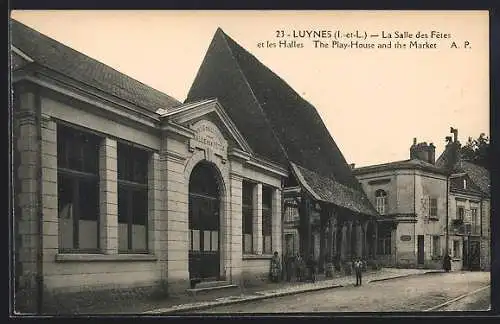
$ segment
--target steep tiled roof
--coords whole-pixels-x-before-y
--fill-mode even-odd
[[[467,161],[459,161],[455,166],[455,170],[459,172],[465,172],[474,183],[474,184],[478,186],[482,193],[490,197],[490,183],[491,185],[490,175],[489,171],[485,168]]]
[[[187,97],[186,102],[215,97],[219,100],[256,154],[282,164],[292,162],[317,175],[318,179],[327,178],[332,182],[359,193],[358,197],[353,194],[352,199],[361,199],[365,194],[315,108],[295,91],[283,80],[218,28],[215,34]],[[366,211],[370,209],[370,205],[360,209]],[[334,193],[332,192],[323,194],[324,198]],[[325,183],[319,187],[326,188],[329,184]],[[315,179],[310,182],[316,183]]]
[[[460,173],[462,172],[467,174],[474,183],[481,191],[485,195],[490,196],[490,173],[487,169],[483,167],[463,159],[460,153],[460,143],[449,143],[445,148],[445,149],[436,162],[436,166],[449,169],[453,172]]]
[[[401,169],[417,169],[436,173],[445,174],[447,171],[430,163],[423,161],[419,159],[410,159],[408,160],[396,161],[387,163],[356,168],[352,171],[355,175],[359,175],[363,174],[368,173]]]
[[[124,100],[151,111],[155,111],[160,108],[168,108],[173,106],[180,105],[179,101],[132,78],[102,63],[64,45],[38,32],[15,20],[11,19],[12,44],[32,59],[38,64],[93,87]]]
[[[436,161],[435,165],[440,168],[446,168],[451,170],[456,162],[459,158],[459,154],[460,146],[459,142],[453,142],[447,144],[444,151],[443,152],[438,158]]]
[[[297,178],[311,195],[318,200],[334,204],[338,206],[343,207],[361,214],[374,216],[378,215],[376,211],[364,193],[360,191],[344,185],[328,177],[324,177],[312,171],[291,162],[293,172]]]

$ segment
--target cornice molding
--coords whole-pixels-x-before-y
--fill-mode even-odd
[[[178,153],[171,151],[166,151],[164,154],[167,161],[178,163],[183,163],[186,161],[186,157]]]
[[[255,158],[256,157],[251,157],[250,159],[245,162],[245,164],[253,166],[260,169],[265,170],[274,174],[276,174],[283,177],[288,177],[288,173],[285,169],[264,160]]]
[[[172,121],[168,121],[166,124],[161,127],[162,132],[163,130],[168,135],[176,135],[187,139],[191,139],[195,137],[195,132],[191,129],[183,126]]]
[[[166,111],[160,118],[162,119],[171,120],[179,124],[184,124],[208,114],[214,112],[222,123],[226,130],[243,151],[253,155],[253,151],[233,122],[227,114],[222,106],[216,98],[202,101],[186,104]]]
[[[56,76],[54,72],[37,69],[34,71],[24,70],[15,72],[11,82],[16,83],[22,81],[27,81],[46,89],[51,90],[57,93],[101,109],[100,113],[111,119],[126,120],[135,124],[152,128],[157,129],[159,120],[155,113],[142,112],[143,108],[132,108],[132,105],[126,105],[116,102],[108,95],[103,93],[97,89],[90,89],[88,85],[72,80],[65,80],[64,77]],[[87,110],[91,113],[95,113],[92,108]]]

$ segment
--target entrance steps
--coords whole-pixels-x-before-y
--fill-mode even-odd
[[[228,281],[202,281],[198,283],[197,283],[194,288],[187,289],[186,291],[188,294],[193,296],[201,292],[207,292],[224,289],[237,288],[238,286]]]

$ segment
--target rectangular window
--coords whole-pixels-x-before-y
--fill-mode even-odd
[[[254,184],[244,181],[243,180],[242,197],[242,215],[243,249],[243,254],[251,254],[253,251],[253,190]]]
[[[118,232],[119,250],[120,253],[146,253],[148,249],[147,245],[148,227],[147,221],[148,217],[148,186],[147,179],[149,154],[147,151],[128,145],[121,143],[117,143],[118,182],[118,224],[119,228]]]
[[[457,206],[457,213],[456,218],[463,221],[464,220],[465,212],[465,208],[462,206]]]
[[[387,235],[381,236],[378,238],[377,247],[377,254],[380,255],[391,255],[391,238],[390,233],[387,233]]]
[[[284,206],[285,212],[285,217],[284,222],[288,222],[288,223],[297,221],[300,219],[299,214],[297,203],[293,200],[288,200],[288,198],[285,202]]]
[[[438,211],[437,202],[437,198],[429,198],[429,216],[432,217],[437,217],[438,215],[437,209]]]
[[[474,208],[471,208],[471,216],[472,230],[472,234],[480,234],[480,225],[478,217],[478,210],[476,207],[472,207]]]
[[[441,256],[441,255],[440,236],[433,236],[432,239],[432,245],[433,257],[437,257]]]
[[[272,189],[268,187],[263,187],[262,192],[262,225],[263,247],[263,254],[273,254],[272,247]]]
[[[460,258],[460,250],[459,252],[460,245],[458,240],[454,240],[453,243],[453,258]]]
[[[385,213],[386,197],[384,196],[382,197],[376,197],[376,209],[377,211],[380,215],[384,215]]]
[[[99,148],[101,139],[97,136],[62,125],[58,125],[57,132],[57,163],[58,185],[58,208],[59,228],[58,239],[60,252],[98,252],[99,247]]]

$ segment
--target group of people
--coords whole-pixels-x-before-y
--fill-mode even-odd
[[[305,262],[298,252],[294,257],[288,257],[285,261],[286,268],[283,272],[282,262],[278,252],[274,252],[270,266],[270,278],[272,282],[279,282],[286,274],[286,281],[291,281],[292,273],[294,273],[296,278],[299,282],[307,280],[314,282],[316,281],[317,261],[310,257]],[[356,286],[362,285],[362,275],[364,264],[361,258],[354,258],[352,261],[352,267],[356,276]]]
[[[286,274],[286,281],[291,281],[292,273],[294,273],[297,281],[311,280],[313,283],[316,279],[316,270],[317,262],[312,258],[310,258],[305,262],[298,252],[295,256],[286,258],[285,262],[285,269],[283,269],[282,264],[281,258],[279,256],[278,252],[274,252],[273,256],[271,260],[270,271],[270,277],[271,281],[276,282],[280,281]]]
[[[279,282],[284,274],[286,274],[286,280],[291,282],[292,273],[294,273],[298,281],[304,281],[305,278],[315,282],[316,278],[316,270],[317,262],[311,257],[305,262],[298,252],[294,257],[289,257],[285,260],[286,268],[284,273],[283,271],[281,258],[279,256],[278,252],[274,252],[271,262],[270,271],[270,279],[274,282]],[[355,286],[362,286],[362,276],[364,265],[362,258],[357,257],[352,259],[352,265],[356,278],[356,282]],[[448,252],[446,253],[443,260],[443,267],[446,272],[451,271],[451,258]]]

